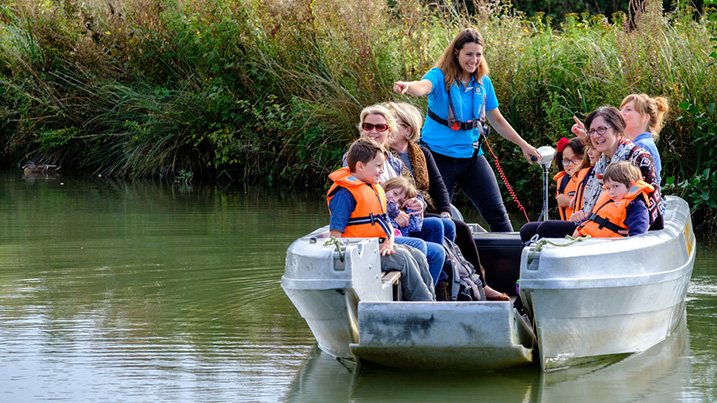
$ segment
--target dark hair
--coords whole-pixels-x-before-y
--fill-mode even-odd
[[[630,186],[630,182],[642,179],[642,174],[639,168],[627,161],[617,161],[608,165],[603,175],[603,181],[610,181],[624,184],[628,189]]]
[[[626,123],[620,112],[617,108],[610,106],[601,106],[588,115],[585,121],[586,132],[589,132],[592,122],[596,117],[601,116],[606,122],[615,132],[618,137],[626,137],[625,132]]]
[[[456,52],[460,52],[467,43],[475,43],[481,46],[485,49],[484,41],[480,33],[475,28],[467,28],[459,33],[452,41],[444,51],[436,63],[435,67],[439,68],[444,74],[445,88],[448,93],[454,81],[460,78],[462,73],[462,69],[457,59]],[[473,75],[479,84],[483,76],[489,74],[489,69],[485,57],[482,57],[480,65],[476,69]]]
[[[581,157],[584,156],[584,145],[581,139],[576,136],[569,141],[565,147],[569,147],[575,154]],[[556,153],[554,158],[559,171],[564,171],[564,166],[562,162],[564,149]],[[576,168],[576,173],[578,171]]]
[[[374,159],[379,154],[383,154],[388,159],[388,151],[374,140],[363,137],[354,141],[350,146],[346,156],[348,169],[352,172],[355,172],[357,162],[367,163]]]

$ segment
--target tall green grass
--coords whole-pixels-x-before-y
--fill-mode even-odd
[[[529,17],[501,3],[487,0],[475,2],[476,15],[467,15],[458,1],[435,9],[418,0],[336,2],[329,0],[307,2],[202,0],[72,0],[50,1],[16,0],[0,4],[0,151],[3,159],[14,163],[29,158],[42,162],[62,163],[65,168],[127,177],[156,175],[164,168],[212,180],[324,185],[327,172],[337,166],[348,142],[355,138],[358,113],[367,104],[389,100],[405,100],[425,109],[425,99],[396,96],[390,92],[394,80],[420,79],[460,28],[475,25],[487,40],[485,52],[504,116],[534,145],[553,144],[562,136],[568,136],[573,114],[582,117],[601,104],[617,105],[631,91],[669,97],[673,107],[659,144],[669,191],[684,195],[705,214],[714,212],[714,205],[703,200],[708,181],[690,182],[694,177],[716,171],[705,145],[714,136],[717,72],[714,63],[715,9],[706,7],[701,15],[686,6],[666,15],[657,0],[645,0],[643,12],[630,21],[622,12],[611,16],[569,14],[556,31],[554,22],[540,14]],[[521,161],[518,148],[494,135],[491,144],[524,205],[540,206],[540,195],[529,191],[540,179],[540,170]],[[717,193],[706,192],[709,200],[717,200]]]

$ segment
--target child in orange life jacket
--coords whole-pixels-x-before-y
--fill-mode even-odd
[[[416,249],[403,245],[394,245],[394,232],[386,216],[386,197],[383,189],[378,185],[388,153],[382,146],[370,139],[364,137],[357,140],[350,146],[347,156],[348,167],[342,167],[328,176],[334,182],[327,195],[327,202],[331,214],[330,233],[332,237],[380,237],[379,251],[381,258],[381,272],[401,271],[403,298],[410,301],[435,301],[435,294],[433,290],[433,280],[428,269],[426,258]]]
[[[587,217],[582,211],[584,200],[584,191],[588,180],[594,173],[594,166],[601,156],[601,152],[593,148],[589,142],[584,144],[584,154],[582,162],[577,169],[578,184],[573,198],[569,206],[573,213],[569,218],[570,221],[579,223]]]
[[[403,177],[394,177],[381,184],[386,194],[387,202],[387,210],[389,221],[397,231],[396,236],[401,236],[408,237],[410,232],[421,232],[423,222],[422,211],[416,211],[406,208],[401,207],[406,200],[416,197],[418,191]],[[402,209],[407,214],[408,218],[400,223],[395,220],[399,218],[399,213]]]
[[[604,189],[590,215],[574,232],[573,237],[589,235],[593,237],[620,237],[637,235],[647,232],[649,225],[649,217],[647,193],[655,190],[652,186],[643,181],[640,170],[628,161],[613,162],[607,167],[603,175]]]
[[[559,171],[553,178],[557,183],[557,191],[556,200],[558,205],[561,220],[566,221],[570,218],[573,212],[571,205],[574,201],[578,185],[582,179],[578,174],[580,172],[578,168],[583,159],[583,150],[584,146],[582,140],[576,137],[569,141],[563,137],[557,142],[557,152],[555,156],[555,160]]]

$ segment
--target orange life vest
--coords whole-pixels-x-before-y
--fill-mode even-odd
[[[579,171],[577,175],[578,179],[578,183],[575,195],[574,211],[578,211],[582,210],[584,203],[584,190],[586,186],[589,174],[594,168],[593,166],[589,166]]]
[[[328,176],[334,182],[327,194],[327,204],[331,201],[337,191],[342,187],[350,191],[356,201],[356,206],[350,217],[342,237],[372,237],[387,238],[392,230],[386,216],[386,200],[385,193],[382,187],[377,185],[370,185],[352,176],[348,167],[342,167]]]
[[[552,178],[558,183],[557,192],[558,196],[562,194],[566,195],[571,198],[575,197],[577,188],[580,181],[577,176],[569,177],[565,171],[560,171]],[[566,222],[570,218],[574,210],[567,207],[559,207],[560,219]]]
[[[638,180],[628,191],[623,199],[618,202],[613,202],[606,190],[602,192],[590,216],[578,227],[578,231],[582,236],[589,235],[593,237],[623,237],[627,234],[620,234],[618,230],[629,230],[624,225],[627,206],[638,197],[643,197],[647,206],[649,207],[649,200],[647,194],[653,191],[653,187],[642,180]]]

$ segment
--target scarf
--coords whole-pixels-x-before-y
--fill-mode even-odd
[[[603,180],[603,175],[608,165],[613,162],[623,161],[627,161],[631,152],[635,145],[632,141],[626,138],[620,138],[618,146],[616,151],[612,158],[609,158],[603,154],[597,162],[593,171],[593,175],[588,179],[585,185],[583,211],[589,215],[602,192]]]
[[[405,177],[416,189],[426,203],[428,212],[435,212],[435,204],[431,197],[429,192],[430,182],[425,156],[419,146],[412,142],[408,142],[408,151],[411,167],[404,166],[401,172],[401,176]],[[391,152],[397,156],[395,151]]]

